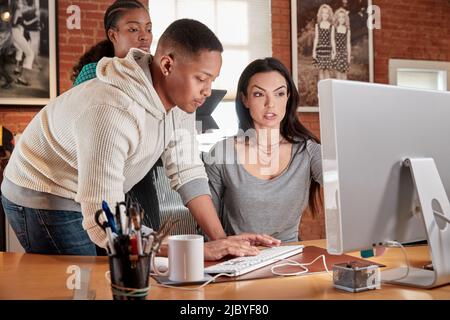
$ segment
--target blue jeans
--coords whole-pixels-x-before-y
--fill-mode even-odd
[[[27,253],[51,254],[70,255],[81,255],[96,256],[96,245],[91,241],[87,233],[82,226],[82,216],[81,212],[73,211],[65,211],[36,209],[20,206],[10,201],[2,195],[2,203],[7,218],[21,244]]]

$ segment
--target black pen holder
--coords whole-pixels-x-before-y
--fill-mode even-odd
[[[147,255],[137,256],[134,258],[127,255],[110,255],[109,258],[111,285],[114,300],[145,300],[148,294],[149,288],[150,259],[151,254]]]

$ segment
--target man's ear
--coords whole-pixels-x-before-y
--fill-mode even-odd
[[[174,61],[172,55],[170,54],[166,55],[163,55],[160,60],[160,69],[164,76],[167,76],[172,72],[173,68]]]

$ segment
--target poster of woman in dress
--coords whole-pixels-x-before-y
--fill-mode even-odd
[[[368,8],[371,4],[371,0],[292,0],[292,9],[296,11],[293,15],[293,74],[298,83],[301,105],[305,107],[314,107],[318,105],[317,88],[318,81],[330,78],[345,80],[368,81],[373,81],[372,35],[367,23],[368,19]]]

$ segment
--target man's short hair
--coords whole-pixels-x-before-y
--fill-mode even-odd
[[[173,22],[164,32],[159,41],[158,47],[172,48],[187,55],[195,55],[204,50],[223,52],[223,47],[220,41],[217,37],[207,26],[200,22],[192,19],[181,19]]]

